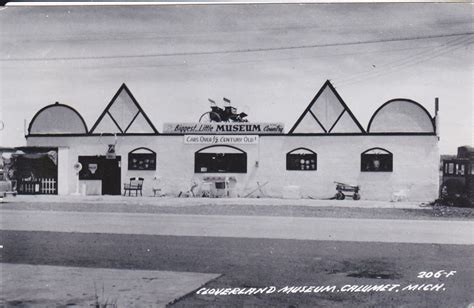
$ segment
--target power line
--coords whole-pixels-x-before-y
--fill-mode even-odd
[[[96,70],[109,69],[138,68],[149,68],[172,67],[187,67],[215,65],[221,65],[244,64],[272,62],[294,61],[298,61],[311,59],[328,57],[332,58],[337,57],[343,57],[353,55],[366,55],[372,53],[390,53],[411,50],[415,50],[433,48],[429,46],[418,46],[420,47],[394,48],[386,50],[362,51],[355,52],[335,53],[321,55],[317,55],[296,57],[292,56],[290,57],[286,57],[270,58],[272,57],[259,58],[248,60],[235,60],[220,62],[215,61],[211,62],[206,60],[205,62],[195,62],[181,61],[177,63],[155,64],[148,63],[146,64],[126,64],[100,63],[100,65],[95,65],[83,66],[85,65],[74,66],[71,68],[78,69],[91,69]],[[17,66],[3,66],[3,69],[17,69]],[[35,69],[39,67],[30,67],[29,68]],[[47,67],[51,69],[51,66]]]
[[[401,65],[397,67],[391,68],[383,72],[380,71],[362,78],[353,79],[348,81],[344,81],[336,84],[339,86],[347,86],[359,83],[363,81],[369,80],[374,78],[378,78],[395,73],[414,66],[419,64],[430,60],[446,54],[460,48],[463,46],[454,47],[442,51],[429,57],[425,58],[412,62]],[[474,42],[470,42],[471,45]]]
[[[420,59],[424,57],[440,51],[444,49],[448,49],[455,46],[468,42],[471,39],[463,37],[461,38],[458,37],[449,41],[445,43],[441,46],[431,49],[419,52],[413,55],[408,55],[407,57],[386,63],[387,64],[378,64],[374,66],[375,70],[371,68],[370,71],[361,72],[342,78],[338,80],[340,84],[343,83],[350,82],[354,79],[358,79],[368,75],[378,74],[383,70],[389,70],[405,64],[409,63],[414,60]]]
[[[381,43],[419,40],[449,37],[470,35],[474,34],[474,32],[466,32],[464,33],[459,33],[436,35],[397,38],[373,40],[351,42],[347,42],[323,44],[304,45],[296,46],[277,47],[259,48],[240,49],[230,50],[201,51],[191,52],[165,53],[134,55],[99,56],[69,57],[34,58],[6,58],[0,59],[1,62],[40,61],[56,61],[79,60],[99,60],[112,59],[135,58],[147,58],[160,57],[181,56],[204,55],[224,54],[245,53],[273,51],[305,49],[327,47],[332,47],[354,45],[372,44]]]
[[[193,32],[187,31],[176,32],[174,29],[172,34],[165,34],[157,33],[157,31],[123,32],[119,32],[76,34],[72,34],[66,35],[56,34],[54,38],[52,37],[51,32],[45,35],[17,34],[8,33],[15,41],[19,41],[28,43],[43,42],[76,42],[99,41],[105,41],[140,40],[144,40],[165,39],[207,37],[215,38],[217,36],[227,36],[232,35],[253,33],[270,32],[284,32],[299,30],[320,29],[321,25],[314,25],[294,26],[273,27],[267,27],[251,29],[222,29],[204,32],[206,31]],[[342,28],[335,25],[326,26],[332,30]],[[363,26],[361,24],[357,26]]]
[[[343,81],[335,82],[339,86],[346,86],[359,83],[364,80],[391,74],[418,64],[446,54],[460,48],[465,44],[465,46],[469,45],[474,43],[474,41],[465,40],[461,42],[457,42],[452,46],[442,49],[436,51],[430,55],[427,55],[420,58],[405,59],[405,62],[387,68],[387,70],[374,72],[370,72],[365,76],[356,76],[348,77]]]

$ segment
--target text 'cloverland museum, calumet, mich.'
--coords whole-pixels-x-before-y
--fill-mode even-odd
[[[335,195],[334,182],[354,183],[360,187],[363,200],[389,200],[395,191],[409,188],[411,201],[427,201],[437,198],[439,186],[439,156],[437,126],[437,115],[432,116],[422,105],[409,99],[393,99],[382,104],[373,114],[365,130],[329,81],[327,81],[290,129],[286,131],[282,123],[247,122],[243,119],[246,115],[236,113],[236,109],[228,106],[227,119],[218,113],[225,110],[215,106],[196,123],[165,123],[161,132],[153,124],[124,83],[89,130],[83,118],[72,106],[56,103],[40,109],[28,125],[27,143],[17,175],[19,193],[26,193],[27,179],[53,179],[53,187],[43,191],[39,182],[34,193],[71,194],[78,190],[85,195],[121,194],[125,185],[133,177],[143,178],[143,195],[152,195],[153,181],[159,178],[164,193],[175,196],[193,181],[199,183],[225,180],[229,187],[228,196],[244,196],[258,185],[265,183],[265,193],[272,197],[281,197],[287,187],[297,189],[301,196],[324,199]]]

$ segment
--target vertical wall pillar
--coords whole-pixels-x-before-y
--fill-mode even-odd
[[[58,150],[58,180],[57,178],[58,184],[57,183],[58,191],[58,195],[65,195],[69,194],[69,170],[70,166],[69,161],[69,148],[65,147],[59,147]]]

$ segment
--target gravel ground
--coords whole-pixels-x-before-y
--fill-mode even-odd
[[[463,208],[427,205],[411,209],[383,208],[358,208],[329,206],[325,207],[321,206],[315,207],[309,206],[287,205],[262,205],[240,204],[212,204],[182,205],[178,206],[170,205],[138,204],[118,203],[76,203],[22,202],[5,202],[0,205],[2,209],[25,210],[70,211],[101,212],[153,213],[170,214],[220,215],[265,216],[310,217],[358,218],[391,219],[447,219],[468,220],[474,219],[474,208]]]

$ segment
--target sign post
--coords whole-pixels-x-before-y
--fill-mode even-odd
[[[82,169],[82,164],[80,162],[76,162],[73,166],[74,169],[76,173],[76,191],[71,195],[78,196],[80,195],[79,188],[79,173]]]
[[[116,144],[109,144],[108,147],[106,154],[106,159],[114,159],[116,158],[115,145]]]

